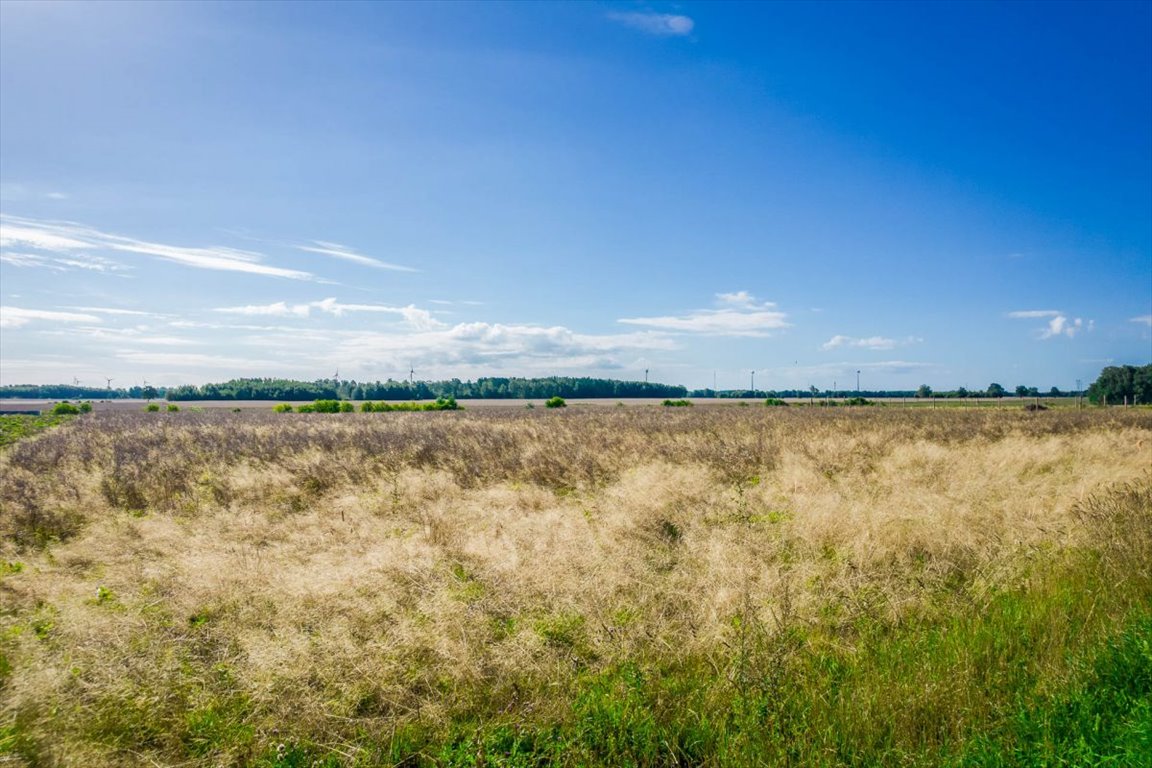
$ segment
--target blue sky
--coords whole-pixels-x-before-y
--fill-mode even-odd
[[[863,388],[1059,386],[1091,381],[1104,365],[1152,362],[1152,3],[998,3],[60,3],[3,1],[0,16],[0,383],[199,383],[241,376],[377,379],[501,375],[591,375],[707,386],[772,388],[853,386],[859,369]]]

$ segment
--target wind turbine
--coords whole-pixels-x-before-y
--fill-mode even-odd
[[[110,392],[111,390],[111,384],[114,379],[110,377],[106,377],[106,387]]]
[[[414,383],[414,368],[410,362],[410,384]]]

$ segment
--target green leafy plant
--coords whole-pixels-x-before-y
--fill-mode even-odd
[[[160,408],[159,404],[153,403],[149,403],[142,409],[146,412],[159,412]]]
[[[764,405],[771,407],[784,406],[788,406],[788,403],[782,399],[778,398],[771,397],[766,399]]]
[[[289,413],[293,412],[293,405],[286,403],[279,403],[273,407],[273,412],[278,413]]]
[[[673,400],[671,399],[666,399],[662,402],[662,406],[667,407],[690,407],[694,405],[691,401],[684,399]]]
[[[52,409],[51,414],[56,416],[71,415],[77,415],[81,412],[78,406],[65,401],[56,404]]]
[[[565,399],[559,396],[550,397],[545,403],[546,408],[562,408],[567,406]]]
[[[180,407],[173,403],[169,403],[166,408],[167,412],[171,413],[180,412]]]

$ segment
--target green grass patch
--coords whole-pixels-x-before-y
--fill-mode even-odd
[[[34,415],[12,414],[10,415],[0,415],[0,448],[10,445],[21,439],[37,434],[55,426],[68,422],[73,417],[69,415]]]

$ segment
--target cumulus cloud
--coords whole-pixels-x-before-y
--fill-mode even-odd
[[[879,336],[861,338],[842,335],[835,335],[820,347],[824,350],[831,350],[844,347],[867,349],[881,351],[890,350],[900,346],[905,346],[921,342],[919,337],[908,337],[900,340]]]
[[[688,36],[694,28],[694,21],[689,17],[683,15],[648,12],[614,12],[608,14],[608,18],[623,25],[651,35],[663,37],[679,37]]]
[[[696,310],[684,315],[628,318],[618,319],[620,323],[644,326],[669,331],[725,336],[767,336],[769,331],[790,327],[786,314],[775,309],[775,304],[771,302],[758,302],[755,297],[745,291],[716,294],[717,302],[722,305],[720,309]]]
[[[67,256],[72,262],[64,262],[72,266],[102,263],[87,251],[93,250],[144,255],[194,268],[245,273],[264,276],[303,280],[315,279],[307,272],[277,267],[263,263],[264,256],[259,253],[220,246],[198,247],[181,246],[152,242],[100,231],[77,223],[32,220],[2,215],[0,219],[0,248],[23,248]]]
[[[0,328],[14,328],[21,327],[35,321],[75,323],[101,323],[100,318],[94,315],[69,312],[29,309],[10,306],[0,306]]]
[[[298,250],[325,255],[351,262],[379,269],[407,272],[414,272],[419,271],[414,268],[382,261],[378,259],[360,254],[353,250],[340,244],[323,241],[312,241],[312,245],[302,245],[296,246]]]
[[[1049,319],[1045,326],[1037,330],[1036,334],[1039,339],[1044,340],[1061,337],[1073,338],[1084,331],[1091,331],[1095,324],[1090,320],[1086,321],[1081,318],[1071,318],[1064,312],[1060,310],[1025,310],[1009,312],[1008,317],[1016,319]]]

